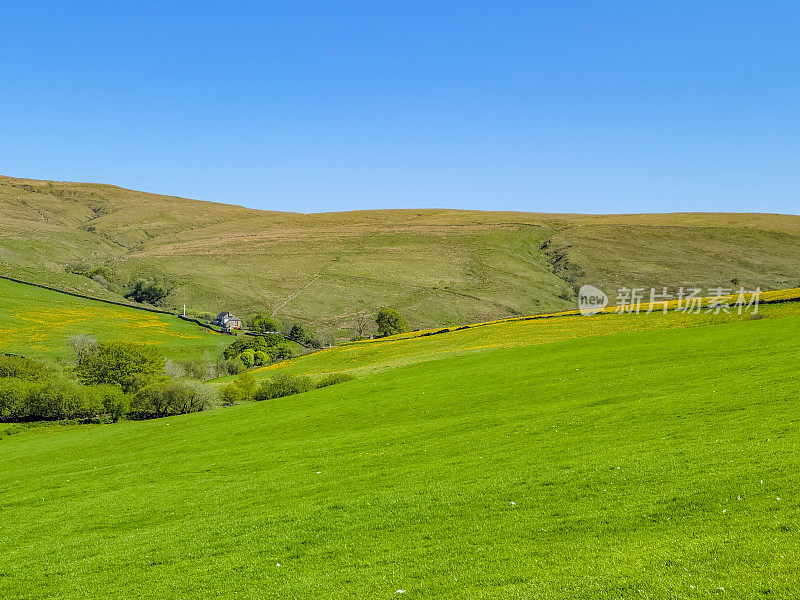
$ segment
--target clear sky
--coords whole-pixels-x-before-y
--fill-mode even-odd
[[[440,207],[567,212],[749,211],[800,213],[800,2],[792,1],[675,1],[417,1],[149,2],[53,2],[0,0],[0,174],[33,178],[105,182],[143,190],[279,210],[315,211],[403,207]]]

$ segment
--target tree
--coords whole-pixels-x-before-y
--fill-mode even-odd
[[[114,341],[99,344],[96,351],[88,355],[78,364],[76,371],[80,380],[87,385],[113,384],[118,385],[127,393],[137,390],[145,384],[163,375],[165,364],[165,359],[158,350],[147,346],[127,342]]]
[[[104,411],[116,422],[127,413],[130,407],[130,397],[123,392],[119,386],[103,385],[95,388],[95,392],[100,400],[102,404]]]
[[[357,333],[358,338],[363,338],[367,329],[369,325],[369,319],[368,314],[364,312],[360,312],[356,318],[355,328]]]
[[[157,305],[172,291],[164,285],[155,281],[139,280],[134,283],[132,290],[124,297],[140,303],[148,303],[153,305]]]
[[[250,330],[257,333],[272,333],[280,331],[281,325],[278,320],[270,316],[266,316],[259,314],[255,314],[250,323]]]
[[[385,307],[380,309],[376,317],[376,324],[378,328],[378,334],[382,337],[403,333],[409,331],[409,327],[405,319],[395,310],[390,308]]]
[[[239,336],[224,350],[223,354],[224,358],[229,359],[236,358],[244,351],[250,349],[257,351],[261,350],[270,353],[272,348],[285,343],[285,339],[282,335],[275,333],[267,333],[256,336]]]
[[[305,328],[301,324],[294,323],[285,337],[290,340],[303,344],[313,335]]]
[[[244,363],[247,368],[252,368],[255,363],[255,353],[253,349],[249,349],[244,351],[239,355],[239,359]]]
[[[239,375],[233,384],[239,389],[240,398],[247,401],[252,400],[258,386],[258,383],[252,373],[245,371]]]
[[[79,363],[87,356],[96,351],[98,347],[98,341],[94,338],[85,334],[79,334],[68,337],[68,343],[70,347],[76,355],[77,361]]]

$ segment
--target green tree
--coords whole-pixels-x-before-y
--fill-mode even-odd
[[[285,343],[285,339],[282,335],[274,333],[268,333],[263,335],[251,336],[239,336],[224,350],[223,355],[225,359],[232,359],[237,357],[244,351],[250,349],[257,351],[261,350],[268,352],[274,347]]]
[[[171,290],[163,284],[155,281],[141,280],[137,280],[133,285],[132,289],[125,297],[140,303],[148,303],[152,305],[159,305],[162,300],[169,294]]]
[[[390,308],[385,307],[380,309],[376,317],[376,324],[378,328],[378,334],[383,337],[408,332],[409,327],[405,319],[395,310]]]
[[[84,358],[76,368],[77,375],[82,382],[88,385],[112,384],[118,385],[127,393],[138,390],[144,385],[162,376],[165,364],[165,359],[158,350],[148,346],[126,342],[114,341],[99,344],[97,350]]]
[[[100,400],[104,410],[115,422],[126,415],[130,407],[130,397],[122,391],[120,387],[112,385],[102,385],[95,388],[95,392]]]
[[[296,323],[297,324],[293,324],[286,336],[290,340],[303,344],[312,336],[310,332],[305,328],[301,325]]]
[[[262,350],[258,350],[254,352],[256,364],[260,366],[264,366],[269,364],[271,357],[270,353]]]
[[[281,325],[278,320],[270,316],[266,316],[259,314],[255,314],[250,323],[250,330],[257,333],[272,333],[280,331]]]
[[[238,376],[234,383],[234,385],[238,387],[240,391],[240,399],[247,401],[252,400],[258,386],[256,378],[249,372],[245,371]]]
[[[239,355],[240,360],[244,363],[247,368],[252,368],[255,363],[255,353],[253,349],[248,349],[244,351]]]

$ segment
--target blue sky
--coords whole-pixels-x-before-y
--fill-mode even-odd
[[[800,211],[800,54],[797,50],[800,10],[798,2],[638,2],[535,2],[294,1],[290,2],[1,2],[0,174],[33,178],[106,182],[137,189],[271,209],[309,212],[371,208],[432,207],[522,210],[545,212]]]

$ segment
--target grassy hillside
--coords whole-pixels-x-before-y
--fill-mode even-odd
[[[699,315],[672,311],[666,314],[657,311],[649,314],[609,313],[588,318],[577,314],[558,314],[473,325],[468,328],[415,332],[379,339],[350,343],[328,349],[290,361],[257,369],[253,372],[258,379],[268,378],[280,372],[319,378],[329,374],[341,372],[359,375],[376,373],[402,366],[454,356],[480,353],[499,348],[517,348],[542,345],[565,340],[617,335],[623,332],[639,332],[702,327],[751,320],[753,315],[747,311],[740,314],[734,309],[729,313],[704,310]],[[800,301],[761,305],[758,311],[760,318],[779,319],[800,316]],[[800,299],[800,289],[764,293],[764,299]]]
[[[231,336],[217,334],[199,326],[170,315],[148,312],[75,297],[31,286],[0,279],[0,352],[18,353],[29,357],[61,359],[69,354],[68,339],[71,335],[86,334],[101,340],[124,340],[158,346],[168,358],[179,359],[207,358],[215,361],[222,348],[231,342]]]
[[[0,273],[116,298],[132,278],[161,276],[176,286],[168,304],[213,312],[226,309],[243,312],[278,310],[278,317],[309,322],[334,334],[340,328],[353,329],[359,312],[373,313],[383,304],[399,308],[416,328],[465,323],[574,307],[570,291],[575,284],[591,283],[612,292],[622,285],[647,287],[732,285],[732,280],[748,288],[779,289],[800,286],[800,216],[748,214],[698,214],[597,216],[433,210],[368,211],[308,215],[265,211],[143,193],[106,185],[48,182],[0,177]],[[64,269],[79,264],[106,269],[107,285]]]
[[[800,318],[792,304],[765,307],[766,318],[663,330],[664,315],[516,322],[411,340],[430,359],[372,372],[361,368],[360,379],[298,396],[156,421],[30,431],[0,441],[0,587],[5,598],[390,598],[405,589],[404,598],[488,599],[745,598],[796,597],[800,503],[794,479],[800,464],[797,358],[800,353]],[[400,342],[351,346],[336,352],[378,351],[388,363]],[[461,355],[430,347],[470,335],[470,344],[483,347]],[[335,353],[323,353],[296,361],[329,360]],[[577,339],[573,327],[598,328]]]

